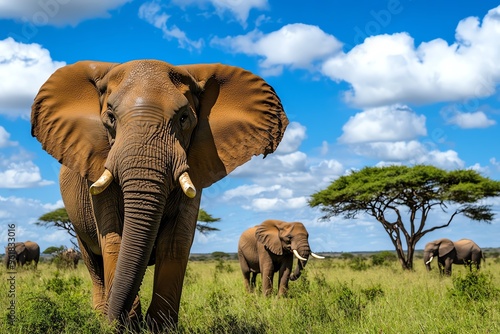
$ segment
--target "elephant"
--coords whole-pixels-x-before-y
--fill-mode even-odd
[[[304,268],[310,255],[316,258],[322,259],[323,257],[311,252],[308,240],[308,233],[304,225],[299,222],[287,222],[276,220],[266,220],[260,224],[246,230],[241,234],[238,245],[238,256],[241,269],[244,279],[244,283],[245,287],[248,292],[253,292],[256,285],[256,277],[258,273],[262,273],[262,293],[267,296],[272,295],[274,274],[279,271],[278,296],[286,295],[288,288],[288,281],[297,279],[301,276],[301,272]],[[294,254],[297,259],[297,266],[292,274]]]
[[[145,320],[151,331],[162,331],[164,327],[176,328],[183,282],[195,231],[202,190],[216,182],[255,156],[273,153],[282,139],[288,121],[280,100],[274,89],[260,77],[241,68],[223,64],[205,64],[173,65],[161,60],[132,60],[121,64],[87,60],[64,66],[55,71],[41,87],[33,102],[31,116],[31,131],[46,151],[61,163],[59,182],[63,202],[76,232],[80,250],[93,282],[93,308],[102,311],[110,322],[133,324]],[[155,264],[152,298],[144,320],[138,294],[147,266]]]
[[[69,248],[61,253],[61,256],[64,261],[69,264],[73,264],[73,268],[76,269],[79,261],[81,258],[81,253],[77,251],[73,248]]]
[[[480,270],[481,259],[484,259],[484,255],[480,247],[473,241],[469,239],[461,239],[453,243],[450,239],[443,238],[427,243],[424,249],[424,262],[428,271],[430,271],[431,267],[430,265],[434,257],[438,256],[438,265],[441,274],[451,275],[452,271],[452,264],[462,264],[469,265],[469,269],[472,270],[472,264],[475,264],[477,270]]]
[[[40,255],[40,248],[36,242],[28,241],[25,242],[17,242],[13,244],[9,244],[5,249],[4,263],[7,269],[12,269],[16,267],[22,267],[26,264],[31,264],[32,260],[36,269],[39,261]]]

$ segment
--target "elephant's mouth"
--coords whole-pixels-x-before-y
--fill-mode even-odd
[[[90,191],[91,195],[97,195],[101,193],[110,185],[114,178],[112,174],[109,170],[105,169],[103,173],[96,182],[93,183],[90,187]],[[190,198],[194,198],[196,195],[196,189],[191,180],[188,172],[185,172],[180,175],[178,180],[181,187],[185,195]]]

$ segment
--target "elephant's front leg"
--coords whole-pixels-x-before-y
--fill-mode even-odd
[[[293,261],[293,257],[287,258],[289,257],[287,257],[282,264],[279,271],[279,285],[278,294],[279,296],[283,296],[287,294],[288,290],[288,284],[289,280],[292,270]]]
[[[269,256],[265,256],[260,258],[260,270],[262,274],[262,291],[265,296],[268,296],[272,294],[273,288],[274,268],[273,263],[270,257]]]

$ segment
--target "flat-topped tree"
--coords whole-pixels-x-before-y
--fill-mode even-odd
[[[425,234],[449,226],[455,217],[460,214],[472,220],[489,223],[495,218],[491,206],[481,204],[481,200],[490,197],[500,196],[500,182],[482,176],[474,170],[460,170],[446,171],[433,166],[421,165],[411,167],[403,166],[367,167],[336,179],[327,188],[312,195],[308,205],[312,207],[319,206],[324,213],[323,219],[328,219],[334,216],[341,216],[347,219],[355,218],[360,214],[366,214],[375,218],[382,225],[392,241],[403,269],[413,270],[413,257],[416,244]],[[427,218],[431,210],[441,210],[446,213],[449,208],[453,208],[447,221],[440,225],[435,225],[426,229]],[[402,236],[406,242],[407,250],[406,255],[403,248]]]

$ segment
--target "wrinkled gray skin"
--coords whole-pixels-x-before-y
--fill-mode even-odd
[[[473,263],[479,271],[480,268],[481,260],[485,258],[480,247],[476,243],[469,239],[462,239],[455,242],[445,238],[443,238],[427,243],[424,249],[424,262],[428,271],[431,270],[430,260],[432,256],[434,260],[438,259],[438,265],[441,274],[451,275],[452,271],[452,264],[460,264],[469,265],[471,271]]]
[[[301,257],[308,259],[311,252],[308,240],[308,232],[302,223],[297,222],[291,223],[275,220],[266,220],[261,224],[251,228],[243,232],[239,240],[238,247],[238,254],[240,265],[244,279],[245,288],[250,292],[254,290],[256,283],[256,277],[258,273],[262,273],[262,291],[264,295],[271,295],[273,288],[273,280],[275,272],[279,272],[278,295],[285,295],[288,289],[288,281],[298,279],[307,262],[297,259],[297,266],[292,274],[292,270],[294,255],[292,251],[295,249]]]
[[[5,247],[5,252],[4,263],[6,268],[10,268],[22,266],[29,264],[33,261],[34,263],[34,267],[36,268],[39,261],[40,255],[40,248],[38,244],[30,241],[20,242],[15,243],[15,248],[9,250],[9,247]],[[12,263],[14,260],[15,264]]]

